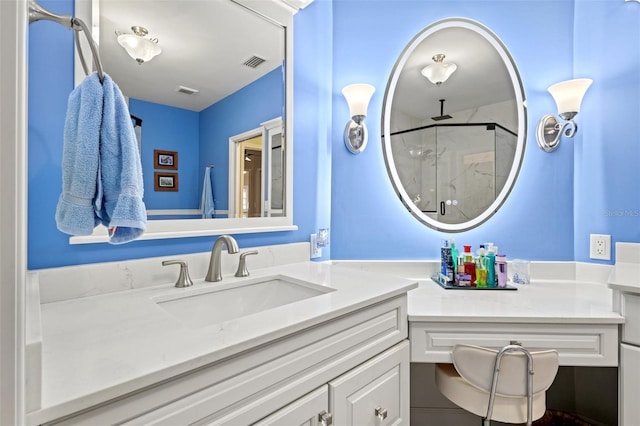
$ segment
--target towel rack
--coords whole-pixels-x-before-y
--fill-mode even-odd
[[[93,58],[100,81],[104,82],[104,72],[97,48],[94,41],[90,35],[88,28],[82,20],[68,15],[58,15],[47,10],[38,4],[36,0],[29,0],[29,23],[35,22],[41,20],[49,20],[57,23],[67,28],[75,31],[74,35],[75,42],[83,69],[87,76],[90,72],[87,65],[76,33],[80,31],[84,32],[92,53]]]

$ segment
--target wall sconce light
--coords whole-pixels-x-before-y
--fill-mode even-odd
[[[538,124],[536,135],[537,141],[540,148],[547,152],[552,152],[558,148],[562,134],[570,138],[574,136],[577,131],[577,125],[573,120],[580,110],[581,103],[585,93],[592,83],[592,79],[576,79],[564,81],[553,85],[548,88],[556,103],[559,115],[563,122],[559,122],[553,115],[547,114],[542,117]]]
[[[434,63],[429,65],[422,69],[421,73],[425,77],[432,83],[439,86],[449,78],[457,69],[457,65],[453,63],[448,63],[444,62],[445,56],[444,54],[437,54],[432,57]]]
[[[366,117],[369,102],[375,90],[374,86],[367,84],[353,84],[343,87],[342,92],[347,101],[350,111],[351,119],[346,125],[344,133],[344,140],[345,144],[351,153],[357,154],[363,151],[367,145],[368,137],[367,129],[363,119]]]
[[[134,34],[118,34],[117,39],[118,43],[124,48],[131,58],[137,61],[140,65],[145,62],[147,62],[162,52],[162,49],[157,45],[158,41],[155,37],[154,39],[146,38],[148,31],[146,28],[139,26],[132,26],[131,28]]]

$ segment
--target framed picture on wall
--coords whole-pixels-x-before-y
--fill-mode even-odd
[[[171,191],[178,192],[178,173],[162,172],[154,172],[154,191]]]
[[[174,151],[154,150],[154,165],[156,169],[165,169],[178,170],[178,152]]]

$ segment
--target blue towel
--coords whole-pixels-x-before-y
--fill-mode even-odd
[[[201,199],[200,208],[202,214],[202,218],[205,219],[212,218],[215,211],[214,206],[214,202],[211,179],[211,167],[207,166],[205,169],[203,188]]]
[[[55,217],[58,229],[65,233],[73,235],[90,235],[99,221],[95,214],[93,205],[98,183],[99,146],[101,121],[103,106],[103,89],[97,74],[92,74],[73,90],[69,97],[64,130],[64,139],[62,163],[62,193],[59,198]]]
[[[142,171],[136,138],[128,109],[119,88],[111,78],[105,74],[102,86],[95,72],[71,93],[65,125],[65,144],[63,158],[63,190],[56,214],[58,228],[63,232],[74,235],[88,235],[99,222],[109,228],[109,243],[119,244],[131,241],[141,236],[146,227],[146,209],[144,205]]]

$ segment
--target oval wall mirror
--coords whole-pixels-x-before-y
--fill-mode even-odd
[[[439,21],[427,27],[408,44],[398,59],[387,84],[382,113],[382,142],[387,172],[399,197],[412,215],[428,226],[441,231],[458,232],[474,228],[492,216],[506,200],[518,176],[525,148],[527,127],[525,97],[522,83],[514,61],[505,46],[491,30],[475,21],[462,18],[452,18]]]

